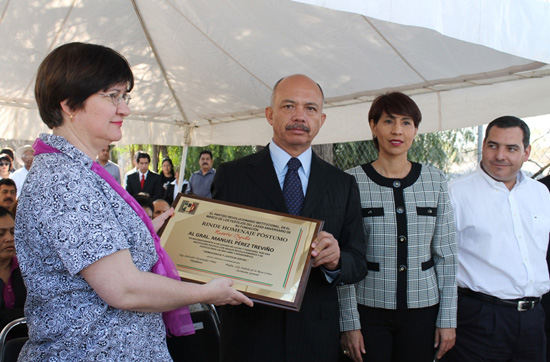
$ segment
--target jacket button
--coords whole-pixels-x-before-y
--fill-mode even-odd
[[[406,242],[407,238],[405,237],[407,236],[401,235],[399,237],[398,235],[398,240],[401,244],[402,243]]]
[[[400,206],[396,208],[396,212],[399,214],[405,213],[404,212],[404,207]]]
[[[403,272],[407,270],[407,267],[404,265],[400,265],[398,269],[399,272]]]

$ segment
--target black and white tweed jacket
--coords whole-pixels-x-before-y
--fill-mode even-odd
[[[359,187],[363,214],[363,222],[366,238],[366,256],[369,272],[366,278],[356,284],[338,287],[341,314],[340,319],[341,331],[360,329],[359,316],[357,310],[357,303],[371,307],[389,309],[406,309],[421,308],[440,304],[436,325],[441,328],[452,328],[456,326],[457,291],[456,287],[457,251],[453,213],[447,190],[446,178],[440,170],[430,166],[413,163],[411,171],[404,179],[389,179],[379,175],[369,163],[346,171],[356,178]]]

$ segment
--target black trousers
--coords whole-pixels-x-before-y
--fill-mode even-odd
[[[393,310],[374,308],[358,305],[366,353],[363,359],[364,361],[389,362],[433,362],[436,351],[434,348],[435,328],[439,305],[424,308],[401,310]]]
[[[450,362],[495,362],[499,361],[514,362],[544,362],[546,358],[546,340],[544,328],[544,310],[539,302],[532,310],[520,312],[514,307],[499,305],[477,299],[473,297],[459,293],[458,298],[458,312],[456,345],[444,356],[443,361]]]

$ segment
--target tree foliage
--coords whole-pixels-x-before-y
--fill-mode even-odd
[[[448,166],[453,163],[460,162],[462,154],[461,149],[467,145],[476,140],[476,134],[473,128],[466,129],[445,131],[433,133],[417,135],[408,153],[409,160],[432,165],[444,171],[448,171]],[[367,141],[360,141],[354,142],[333,144],[334,160],[335,166],[341,169],[347,169],[376,160],[379,155],[372,140]]]

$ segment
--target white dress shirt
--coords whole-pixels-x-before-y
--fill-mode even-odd
[[[19,169],[18,169],[11,174],[10,173],[10,178],[15,182],[17,191],[16,197],[19,198],[23,184],[27,176],[28,172],[28,171],[24,166]]]
[[[148,171],[144,173],[142,173],[142,172],[138,170],[139,176],[139,181],[141,182],[142,177],[144,176],[145,181],[147,179]]]
[[[526,297],[539,297],[550,290],[550,283],[546,257],[550,231],[550,194],[544,185],[527,177],[520,170],[515,186],[509,191],[504,183],[494,180],[478,166],[476,171],[449,183],[449,192],[454,212],[457,231],[456,235],[459,264],[457,276],[458,286],[491,295],[503,299],[516,299]]]

